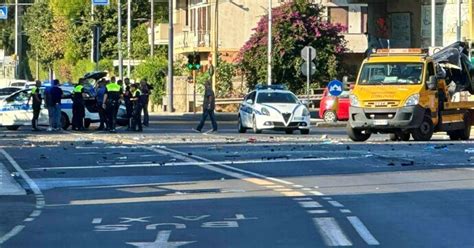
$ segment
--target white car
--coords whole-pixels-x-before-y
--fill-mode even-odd
[[[25,89],[14,93],[0,101],[0,126],[3,126],[10,130],[16,130],[21,126],[26,126],[31,125],[31,120],[33,115],[32,106],[32,98],[27,106],[27,103],[31,93],[31,89]],[[72,120],[72,101],[71,96],[73,88],[66,86],[62,86],[63,94],[61,102],[62,103],[61,123],[63,129],[65,130],[69,127]],[[86,114],[84,123],[86,128],[93,122],[97,122],[100,120],[97,112],[93,111],[86,105]],[[38,121],[38,125],[49,125],[49,120],[47,109],[42,106]],[[44,86],[40,90],[44,100]]]
[[[285,90],[280,86],[258,86],[256,90],[249,93],[244,99],[240,107],[238,117],[238,131],[242,133],[251,128],[256,133],[260,133],[264,130],[279,130],[284,131],[289,134],[296,130],[300,130],[301,134],[309,134],[310,130],[310,112],[303,102],[298,99],[292,92]]]

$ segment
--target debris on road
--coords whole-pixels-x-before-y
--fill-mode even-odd
[[[465,149],[465,153],[469,153],[470,154],[474,153],[474,148],[467,148],[469,149]]]

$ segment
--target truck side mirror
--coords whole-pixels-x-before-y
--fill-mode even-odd
[[[436,90],[437,88],[437,77],[435,76],[430,76],[428,81],[427,82],[427,88],[430,90]]]

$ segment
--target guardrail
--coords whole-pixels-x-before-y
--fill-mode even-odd
[[[239,104],[243,101],[243,97],[239,98],[216,98],[215,103],[217,105],[224,105],[235,104]],[[308,95],[298,95],[298,98],[302,100],[309,100],[311,102],[319,101],[322,99],[323,95],[321,94],[316,94],[312,95],[309,95],[309,99],[308,99]],[[202,99],[200,99],[196,102],[198,106],[202,105],[203,102]]]

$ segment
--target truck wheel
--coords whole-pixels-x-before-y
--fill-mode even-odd
[[[410,134],[409,132],[406,132],[399,134],[399,137],[401,141],[409,141],[410,139]]]
[[[326,111],[323,116],[324,121],[327,123],[333,123],[337,122],[337,116],[335,112],[333,111]]]
[[[448,134],[451,140],[468,140],[470,139],[471,125],[470,118],[469,114],[465,114],[464,117],[464,128],[459,130],[451,131],[448,132]]]
[[[241,133],[245,133],[247,129],[243,126],[242,121],[240,116],[239,115],[238,122],[238,132]]]
[[[433,123],[431,117],[427,115],[425,115],[420,127],[413,129],[411,133],[415,141],[429,141],[431,138],[433,134],[434,130]]]
[[[371,135],[372,134],[366,131],[367,130],[354,129],[348,124],[346,128],[346,131],[349,137],[352,141],[359,142],[363,142],[369,139]]]
[[[389,134],[389,137],[390,141],[399,141],[400,139],[400,138],[396,133],[393,133]]]

